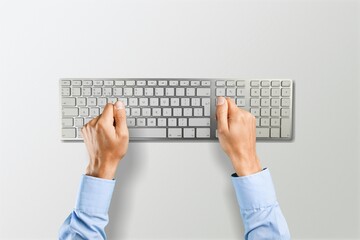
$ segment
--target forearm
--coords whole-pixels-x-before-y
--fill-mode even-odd
[[[62,225],[59,235],[59,239],[106,239],[105,228],[108,222],[108,211],[114,187],[115,182],[114,180],[108,180],[86,176],[84,175],[82,178],[75,208]]]
[[[269,170],[266,169],[258,173],[252,175],[241,177],[237,177],[237,175],[233,175],[232,179],[240,208],[241,215],[243,220],[245,232],[245,240],[262,239],[286,240],[291,238],[286,221],[277,202],[275,192]]]

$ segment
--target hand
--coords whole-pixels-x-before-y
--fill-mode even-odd
[[[119,100],[115,105],[108,103],[105,107],[101,115],[97,116],[84,126],[81,131],[90,157],[90,161],[86,171],[86,175],[101,178],[110,179],[114,178],[119,161],[123,158],[127,151],[129,139],[129,135],[126,120],[125,105]]]
[[[256,120],[254,116],[248,112],[237,107],[234,101],[229,98],[219,97],[217,100],[217,110],[216,114],[218,125],[217,123],[218,136],[220,144],[222,148],[232,161],[232,164],[238,176],[246,176],[261,171],[261,166],[256,153]]]

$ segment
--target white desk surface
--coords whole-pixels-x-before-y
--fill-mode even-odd
[[[63,77],[190,77],[291,78],[295,80],[295,138],[293,142],[281,143],[258,143],[258,153],[264,166],[271,170],[281,208],[287,220],[294,239],[359,239],[360,214],[359,121],[359,5],[357,1],[255,1],[148,1],[13,1],[1,0],[0,5],[0,170],[0,239],[56,239],[60,225],[73,208],[80,177],[86,167],[87,155],[83,143],[63,143],[59,141],[60,133],[58,79]],[[230,181],[231,165],[217,143],[131,143],[128,154],[121,162],[117,176],[117,184],[110,211],[111,221],[107,229],[109,239],[242,239],[243,230],[235,195]]]

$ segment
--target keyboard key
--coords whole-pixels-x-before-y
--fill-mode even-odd
[[[155,88],[155,96],[164,96],[164,88]]]
[[[136,126],[145,126],[146,124],[146,119],[144,118],[137,118],[136,121]]]
[[[270,85],[270,81],[268,80],[265,80],[261,81],[261,86],[264,87],[269,87]]]
[[[73,119],[71,118],[65,118],[63,119],[62,120],[62,127],[72,127],[73,125]]]
[[[196,137],[199,138],[210,138],[210,128],[196,128]]]
[[[143,96],[143,88],[134,88],[134,96]]]
[[[256,136],[260,138],[268,138],[269,136],[269,128],[256,128]]]
[[[156,126],[156,118],[148,118],[147,121],[147,126],[152,126],[152,127]]]
[[[270,99],[266,98],[262,98],[260,101],[260,106],[263,106],[261,107],[266,106],[270,106]]]
[[[180,86],[189,86],[189,81],[180,81]]]
[[[133,89],[131,88],[124,88],[123,92],[124,90],[124,96],[132,96],[133,94]]]
[[[62,86],[70,86],[71,85],[71,81],[69,80],[62,80],[61,83]]]
[[[182,136],[182,129],[180,128],[168,128],[168,137],[171,138],[181,138]]]
[[[174,88],[166,88],[165,93],[166,96],[174,96],[175,92],[174,94]]]
[[[271,128],[270,132],[271,130],[271,138],[279,138],[280,136],[280,129],[278,128]]]
[[[178,121],[178,125],[183,127],[186,126],[187,126],[187,118],[179,118]],[[185,133],[184,134],[185,136]]]
[[[280,89],[278,88],[272,88],[271,91],[271,96],[275,97],[279,97],[280,95]]]
[[[285,107],[289,107],[290,105],[290,99],[288,98],[282,98],[281,101],[281,106]]]
[[[195,96],[195,90],[197,89],[193,88],[186,88],[186,95],[189,96]]]
[[[74,128],[68,128],[66,129],[62,129],[62,138],[75,138],[76,136],[76,129]]]
[[[259,87],[260,83],[261,82],[257,80],[253,80],[250,82],[250,86],[253,87]]]
[[[272,80],[274,81],[271,81],[271,86],[274,87],[280,87],[280,81],[276,80]]]
[[[271,116],[274,117],[279,117],[280,115],[280,109],[274,108],[272,108],[271,111]]]
[[[162,111],[162,115],[165,116],[172,116],[172,109],[170,108],[163,108]]]
[[[271,101],[271,105],[272,107],[276,107],[280,106],[280,99],[276,99],[272,98]]]
[[[284,81],[282,81],[281,84],[282,87],[290,87],[291,83],[290,81],[286,80]]]
[[[102,86],[103,85],[103,81],[101,80],[96,80],[93,82],[94,86]]]
[[[243,80],[238,80],[236,83],[237,86],[240,87],[245,87],[245,81]]]
[[[184,128],[184,138],[195,138],[195,128]]]
[[[240,98],[236,99],[236,105],[239,107],[245,107],[246,106],[246,102],[244,98],[242,99],[238,99]]]
[[[216,96],[225,96],[225,88],[217,88],[216,91]]]
[[[271,126],[274,127],[280,127],[280,119],[278,118],[271,118]]]
[[[104,85],[107,86],[113,86],[114,85],[114,81],[110,80],[106,80],[105,82],[104,80]]]
[[[285,97],[289,97],[291,93],[290,90],[290,88],[285,88],[281,89],[281,96]]]
[[[170,98],[170,106],[179,106],[180,105],[180,101],[179,98]]]
[[[221,80],[217,81],[216,82],[216,86],[225,86],[225,81],[219,81]]]
[[[154,89],[152,88],[145,88],[145,96],[153,96],[154,94]]]
[[[226,83],[227,86],[230,87],[234,87],[235,85],[235,81],[231,80],[227,80]]]
[[[160,98],[160,106],[169,106],[169,98]]]
[[[102,94],[102,88],[93,88],[93,94],[92,92],[93,96],[101,96]]]
[[[115,85],[118,86],[124,86],[125,85],[125,81],[121,80],[117,80],[116,82],[115,80]]]
[[[74,126],[77,127],[82,127],[84,124],[84,119],[82,118],[75,118],[74,121]]]
[[[167,86],[167,81],[159,80],[161,81],[158,81],[159,86]]]
[[[129,128],[129,136],[132,138],[166,138],[166,128]]]
[[[79,108],[79,115],[82,116],[89,116],[89,109],[87,108]]]
[[[62,106],[75,106],[75,98],[62,98]]]
[[[197,96],[201,96],[199,97],[206,96],[204,97],[209,96],[210,96],[210,88],[198,88],[197,91]]]
[[[136,126],[135,125],[135,118],[128,118],[126,119],[127,123],[127,126],[130,127]],[[129,132],[130,132],[130,128],[129,127]]]
[[[85,87],[87,88],[83,88],[82,91],[82,95],[85,96],[91,96],[92,90],[91,88]]]
[[[195,108],[193,109],[194,115],[195,116],[203,116],[203,109],[201,108]]]
[[[148,86],[156,86],[157,85],[157,81],[155,80],[149,80],[148,82]]]
[[[185,96],[185,88],[176,88],[176,96]]]
[[[265,127],[266,126],[267,128],[270,124],[270,119],[268,118],[261,118],[260,122],[260,126]]]
[[[169,85],[172,86],[178,86],[179,82],[177,81],[176,81],[172,80],[174,81],[169,81]]]
[[[123,89],[121,88],[114,88],[113,90],[114,96],[122,96],[123,93],[122,92]]]
[[[288,138],[290,137],[291,125],[291,120],[288,118],[282,118],[281,121],[281,138]]]
[[[192,116],[192,108],[184,108],[183,113],[184,116]]]
[[[261,91],[261,96],[266,96],[264,97],[270,96],[270,89],[266,88],[262,88]]]
[[[177,126],[177,119],[175,118],[168,118],[168,126]]]
[[[253,107],[260,106],[260,99],[251,99],[250,102],[250,106]]]
[[[92,86],[93,85],[93,81],[89,80],[83,80],[82,84],[84,85],[82,86]]]
[[[61,91],[62,96],[70,96],[70,88],[68,87],[63,87]]]
[[[188,119],[189,125],[190,126],[210,126],[210,118],[190,118]]]
[[[200,81],[190,81],[190,86],[200,86]]]
[[[82,85],[82,81],[80,80],[73,80],[72,83],[73,86],[81,86]]]
[[[129,80],[125,82],[127,86],[135,86],[135,81],[133,80]]]
[[[227,88],[226,91],[226,96],[232,97],[235,96],[235,88]]]
[[[256,117],[260,116],[260,109],[258,108],[251,108],[250,111],[250,113]]]
[[[167,126],[167,122],[166,118],[158,118],[158,126]]]
[[[65,117],[69,117],[78,116],[79,110],[78,112],[78,108],[70,107],[72,108],[63,108],[62,113],[63,116]]]
[[[256,88],[252,88],[250,91],[250,95],[252,96],[256,96],[254,97],[259,96],[260,96],[260,90]]]
[[[236,93],[237,96],[244,97],[245,95],[245,89],[243,88],[237,88]]]
[[[285,117],[289,117],[290,115],[290,109],[283,109],[285,108],[281,109],[281,116]]]
[[[211,82],[209,81],[201,81],[201,85],[204,86],[210,86],[211,84]]]
[[[191,106],[200,106],[200,98],[192,98],[191,101]]]

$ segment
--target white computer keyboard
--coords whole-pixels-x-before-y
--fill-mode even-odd
[[[62,140],[82,140],[81,131],[82,126],[101,113],[107,102],[115,103],[118,99],[123,101],[126,106],[127,123],[129,130],[130,140],[217,140],[217,124],[215,116],[217,96],[233,97],[237,106],[251,112],[256,118],[256,131],[257,139],[272,140],[291,140],[293,135],[293,81],[288,79],[256,79],[252,80],[234,79],[60,79],[61,112],[62,124]]]

